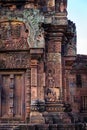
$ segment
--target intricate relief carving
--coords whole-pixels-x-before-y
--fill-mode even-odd
[[[4,9],[6,10],[1,11],[3,10],[0,10],[1,12],[0,17],[0,21],[4,21],[5,19],[3,18],[6,18],[8,22],[9,21],[19,21],[24,23],[26,27],[27,33],[28,34],[27,37],[27,41],[30,48],[37,48],[35,47],[39,48],[42,47],[43,49],[44,45],[44,31],[42,27],[40,25],[43,21],[44,23],[44,19],[43,15],[40,14],[39,10],[31,9],[24,9],[22,12],[18,10],[14,11],[9,12],[11,11]],[[13,25],[12,27],[14,31],[11,31],[11,34],[15,37],[20,35],[19,29],[20,29],[19,25],[18,28],[16,25],[15,29]],[[5,32],[6,34],[6,30],[8,32],[6,29],[9,29],[7,28],[6,27]],[[2,37],[5,39],[5,36]]]
[[[1,53],[0,56],[0,69],[13,68],[17,68],[15,69],[20,68],[26,68],[30,66],[29,62],[30,64],[30,60],[29,53],[27,52],[12,52],[14,53],[10,52],[8,53]]]
[[[72,21],[68,20],[68,24],[67,33],[66,31],[67,35],[68,36],[64,37],[64,40],[62,46],[63,54],[66,55],[71,55],[75,56],[76,54],[76,29],[75,25]]]
[[[47,3],[47,7],[48,11],[54,11],[55,9],[55,0],[48,0]]]
[[[48,62],[47,66],[47,70],[45,71],[47,71],[46,76],[46,86],[48,86],[50,88],[57,87],[55,88],[60,87],[60,63],[54,62]]]
[[[31,86],[37,86],[37,68],[36,67],[32,67],[31,70]]]
[[[26,24],[26,25],[28,29],[30,25],[30,34],[27,39],[28,43],[30,47],[39,47],[39,44],[41,47],[41,43],[43,48],[44,46],[44,34],[43,36],[44,30],[41,28],[40,23],[41,23],[45,20],[42,18],[44,18],[39,12],[39,10],[24,10],[23,15],[24,15],[24,19],[27,19]]]
[[[61,72],[61,58],[60,53],[48,53],[47,55],[47,59],[46,74],[46,84],[47,88],[45,93],[45,97],[48,102],[50,101],[51,103],[51,101],[54,102],[58,101],[60,95],[59,90],[60,92],[61,82],[61,78],[60,80]],[[48,94],[48,89],[50,91]]]
[[[42,74],[38,74],[38,86],[41,87],[45,86],[45,73],[40,73]]]
[[[67,4],[67,0],[55,0],[55,5],[57,13],[58,12],[66,12]]]
[[[12,37],[16,39],[20,37],[21,29],[21,25],[19,24],[13,24],[15,23],[11,24],[11,30],[10,30]]]
[[[45,94],[45,101],[50,102],[54,102],[58,101],[59,97],[59,89],[57,88],[47,88]]]
[[[5,23],[1,23],[0,26],[0,39],[5,40],[7,39],[7,35],[9,38],[8,31],[8,23],[6,21]]]
[[[15,38],[19,38],[20,36],[21,27],[21,23],[11,22],[1,22],[0,25],[0,39],[5,40],[9,39],[11,37]],[[2,32],[3,32],[3,33],[2,34]]]
[[[54,77],[55,73],[55,69],[52,68],[48,70],[48,76],[47,74],[48,80],[48,87],[51,88],[55,87],[55,81]]]
[[[47,60],[50,61],[59,62],[60,64],[61,60],[61,54],[59,53],[48,53],[47,56]]]
[[[17,22],[19,21],[12,22],[14,21],[9,21],[7,22],[1,22],[0,25],[0,50],[10,50],[14,49],[12,50],[19,49],[23,49],[21,50],[26,49],[30,48],[29,47],[27,41],[27,35],[25,31],[25,27],[23,23],[24,22]]]
[[[53,24],[58,25],[67,25],[67,18],[66,17],[62,17],[60,18],[59,16],[55,16],[54,18],[53,16],[52,22]]]

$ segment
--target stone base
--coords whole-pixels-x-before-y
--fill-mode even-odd
[[[48,112],[50,113],[44,112],[43,114],[45,121],[46,124],[56,124],[67,123],[71,123],[71,119],[70,118],[67,114],[68,113],[62,112]]]
[[[42,114],[43,113],[35,112],[31,112],[30,115],[30,123],[43,124],[45,123],[45,120]]]

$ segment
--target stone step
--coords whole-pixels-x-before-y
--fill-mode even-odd
[[[82,129],[83,124],[31,124],[24,123],[20,124],[0,124],[0,130],[80,130],[81,127]]]
[[[4,124],[0,124],[0,130],[19,130],[18,125],[16,124],[10,124],[12,125],[6,124],[8,125]]]

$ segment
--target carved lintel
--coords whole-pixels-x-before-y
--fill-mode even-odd
[[[15,68],[25,68],[29,67],[29,63],[30,61],[29,56],[30,58],[29,53],[23,52],[24,53],[18,52],[10,52],[8,53],[0,53],[0,69],[12,68],[10,69]]]
[[[30,54],[43,54],[43,49],[41,48],[35,48],[37,49],[33,48],[35,49],[31,48],[30,50]]]

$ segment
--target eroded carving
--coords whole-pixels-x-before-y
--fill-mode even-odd
[[[60,57],[60,53],[48,53],[47,55],[47,59],[48,61],[60,63],[60,59],[61,61]]]
[[[54,102],[58,101],[59,97],[59,89],[57,88],[47,88],[45,94],[45,101],[48,102]]]
[[[0,56],[0,69],[13,68],[26,68],[30,66],[29,62],[30,64],[30,58],[28,52],[23,52],[25,53],[21,52],[23,53],[17,52],[12,52],[14,53],[10,52],[8,53],[1,53]]]
[[[76,36],[76,29],[75,25],[72,21],[68,20],[68,23],[67,34],[64,38],[64,40],[62,46],[62,51],[63,55],[71,55],[75,56],[76,54],[76,50],[77,52],[76,47],[76,39],[77,41]],[[69,35],[68,36],[68,34],[69,34]]]
[[[23,22],[25,24],[27,32],[27,41],[30,48],[34,48],[38,47],[37,48],[41,47],[44,48],[44,31],[42,27],[41,28],[41,23],[45,22],[44,21],[44,18],[42,14],[40,14],[39,10],[33,9],[25,9],[21,12],[22,11],[9,11],[8,9],[4,9],[2,13],[2,10],[0,10],[1,12],[0,17],[0,21],[3,22],[5,21],[4,17],[5,19],[6,17],[6,21],[16,21]],[[16,36],[16,38],[20,35],[20,31],[19,31],[21,27],[18,24],[17,26],[13,27],[15,26],[12,26],[12,31],[9,32],[13,35],[14,39]],[[2,28],[4,31],[5,34],[8,34],[9,29],[6,25],[6,27],[7,28],[3,29],[4,27],[3,25]],[[3,39],[6,39],[6,35],[1,35]]]
[[[26,49],[30,48],[29,47],[27,41],[27,33],[24,31],[26,30],[25,26],[23,22],[13,21],[6,21],[8,22],[2,21],[4,22],[0,22],[0,50],[10,50],[23,49],[21,50]]]
[[[67,4],[67,0],[55,0],[55,7],[57,12],[66,12]]]

